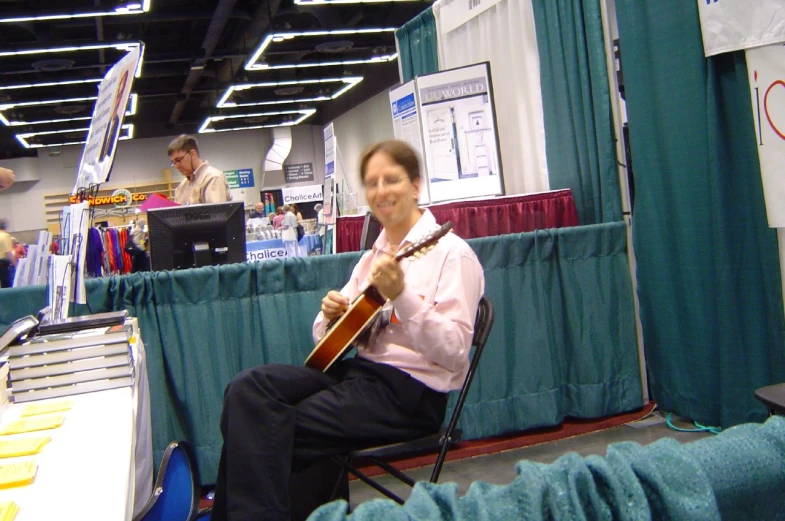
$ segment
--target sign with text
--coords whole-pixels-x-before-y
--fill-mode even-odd
[[[303,186],[287,188],[282,188],[283,200],[284,204],[300,203],[317,201],[321,201],[323,198],[323,185],[309,185],[307,186]]]
[[[423,147],[419,104],[416,96],[415,81],[413,80],[389,91],[392,112],[394,135],[396,139],[404,141],[408,144],[423,158]],[[421,182],[420,193],[418,200],[419,204],[426,204],[430,202],[429,188],[427,182]]]
[[[95,104],[87,138],[77,173],[77,179],[72,193],[76,193],[81,188],[86,188],[91,185],[103,183],[109,179],[116,149],[116,145],[123,122],[135,73],[142,53],[142,44],[134,48],[110,69],[98,87],[98,96]]]
[[[237,189],[253,187],[254,183],[253,169],[243,169],[239,170],[228,170],[223,172],[227,180],[230,189]]]
[[[284,165],[285,183],[293,182],[314,181],[313,163],[305,163],[301,164]]]
[[[769,226],[777,228],[785,228],[785,178],[782,167],[785,162],[785,45],[779,44],[770,46],[746,50],[746,58],[750,84],[752,108],[765,202]]]
[[[415,82],[419,104],[424,146],[424,159],[431,202],[462,199],[485,196],[504,195],[504,188],[496,127],[496,121],[489,63],[483,63],[416,77]]]
[[[697,0],[705,56],[775,44],[785,41],[785,6],[783,0],[727,0]]]
[[[332,178],[335,174],[335,149],[336,149],[333,123],[330,123],[323,129],[325,157],[325,178]]]

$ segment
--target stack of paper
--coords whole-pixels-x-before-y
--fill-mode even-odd
[[[16,518],[16,514],[18,513],[19,509],[18,505],[12,501],[7,501],[3,502],[0,502],[0,521],[12,521]]]
[[[30,460],[17,462],[0,464],[0,488],[6,488],[22,486],[32,483],[37,472],[37,462]]]
[[[0,458],[5,458],[34,455],[38,453],[51,439],[49,436],[35,436],[37,437],[21,438],[0,439]]]
[[[134,372],[131,345],[135,340],[132,323],[123,324],[74,332],[38,336],[20,345],[11,346],[8,351],[9,376],[12,401],[18,403],[49,398],[53,398],[134,385]]]

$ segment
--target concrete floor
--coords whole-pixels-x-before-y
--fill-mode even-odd
[[[701,433],[679,432],[671,429],[666,425],[664,416],[656,411],[646,419],[614,428],[547,443],[445,463],[438,483],[458,482],[460,494],[465,493],[471,483],[479,480],[496,484],[507,484],[515,478],[515,463],[522,459],[549,464],[567,452],[576,452],[583,456],[594,454],[605,456],[607,445],[624,441],[632,441],[645,445],[664,437],[673,437],[683,444],[711,434]],[[352,509],[365,500],[385,497],[359,480],[353,480],[350,484],[350,494]],[[405,499],[409,495],[410,488],[389,476],[380,476],[377,480]],[[433,467],[424,467],[406,472],[416,480],[428,480]],[[674,417],[671,422],[678,428],[695,428],[691,423]]]

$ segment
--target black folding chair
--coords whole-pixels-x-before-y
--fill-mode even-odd
[[[460,439],[461,431],[456,427],[473,378],[494,321],[494,312],[492,302],[484,295],[479,304],[472,343],[474,350],[470,366],[448,424],[437,433],[410,441],[375,447],[354,451],[345,456],[338,458],[345,469],[373,488],[400,504],[404,503],[403,499],[355,467],[352,462],[360,459],[371,462],[411,487],[416,483],[413,479],[387,462],[388,459],[429,450],[440,449],[429,482],[436,483],[438,479],[449,448]]]
[[[777,414],[780,415],[785,415],[785,383],[781,383],[760,388],[755,391],[755,397],[767,407],[771,415]]]

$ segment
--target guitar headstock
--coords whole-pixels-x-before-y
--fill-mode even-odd
[[[434,247],[439,240],[452,230],[452,223],[449,221],[438,229],[421,239],[407,247],[396,255],[395,259],[399,261],[404,258],[412,256],[421,256]]]

